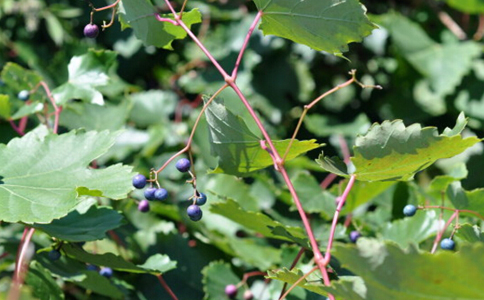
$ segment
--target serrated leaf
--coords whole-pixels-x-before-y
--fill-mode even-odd
[[[477,300],[482,298],[482,282],[484,275],[480,270],[484,267],[484,259],[482,255],[484,244],[462,246],[458,252],[440,251],[435,254],[431,254],[427,252],[419,252],[412,248],[406,251],[401,249],[393,243],[383,243],[376,240],[361,238],[357,241],[357,246],[336,244],[334,256],[349,270],[363,279],[365,284],[366,288],[360,299],[377,300],[407,300],[410,295],[413,300],[424,300],[433,299],[440,300],[463,299],[473,299]],[[353,297],[355,290],[349,292],[334,287],[321,287],[341,299],[359,299]]]
[[[246,227],[247,228],[259,233],[266,237],[278,239],[300,243],[304,240],[303,246],[307,247],[307,239],[302,229],[303,228],[286,226],[272,219],[266,215],[258,212],[252,212],[243,210],[238,203],[233,200],[229,199],[226,202],[212,203],[210,207],[210,211],[223,216]],[[282,227],[287,233],[284,235],[276,235],[273,230],[278,227]]]
[[[89,190],[97,190],[102,191],[102,196],[114,199],[124,199],[132,189],[131,182],[132,175],[130,166],[114,165],[104,169],[87,169],[89,163],[103,154],[113,145],[118,133],[73,131],[60,135],[48,134],[47,129],[41,127],[20,138],[13,139],[6,145],[0,145],[0,219],[6,222],[49,223],[54,219],[63,217],[81,201],[78,194],[78,187],[85,187]]]
[[[176,26],[168,22],[161,22],[156,20],[155,16],[156,10],[150,2],[145,0],[140,1],[134,0],[123,0],[121,3],[119,8],[120,20],[124,29],[129,27],[133,28],[136,37],[142,41],[147,46],[154,46],[166,49],[172,49],[171,43],[176,39],[184,39],[187,35],[186,31],[179,26]],[[193,24],[201,23],[201,14],[197,8],[191,11],[183,13],[182,19],[189,29]],[[173,14],[167,14],[162,16],[160,17],[173,19]]]
[[[203,289],[205,294],[203,300],[226,300],[227,296],[224,291],[226,286],[230,284],[238,285],[236,284],[239,283],[240,279],[231,269],[229,264],[217,261],[211,263],[202,270],[203,278]],[[242,293],[238,293],[238,295],[233,299],[242,300]]]
[[[472,243],[479,242],[484,242],[484,235],[483,235],[480,227],[476,225],[466,224],[460,224],[455,234],[458,237],[462,240]]]
[[[106,237],[106,232],[113,229],[117,228],[123,224],[123,215],[113,209],[106,207],[102,207],[92,206],[87,212],[81,213],[77,210],[71,211],[68,215],[49,224],[34,224],[34,227],[38,228],[50,235],[64,241],[76,242],[100,240]]]
[[[141,265],[136,265],[123,259],[123,258],[112,253],[98,254],[92,254],[85,251],[82,248],[72,244],[64,244],[61,249],[68,255],[80,261],[98,266],[104,266],[112,268],[112,269],[124,272],[137,273],[139,274],[144,273],[157,275],[176,268],[176,262],[170,260],[168,256],[159,254],[149,257],[145,263]]]
[[[259,27],[266,36],[270,34],[286,38],[298,43],[306,45],[318,51],[324,51],[335,54],[339,54],[348,50],[347,44],[354,42],[360,42],[364,37],[369,35],[373,29],[377,28],[374,24],[369,21],[365,14],[367,9],[356,0],[327,1],[315,0],[296,1],[282,0],[254,0],[258,10],[262,12],[262,21]]]
[[[212,173],[224,173],[239,176],[246,176],[250,173],[267,167],[273,165],[273,161],[268,152],[262,149],[260,143],[260,138],[255,134],[251,132],[242,118],[233,114],[224,104],[221,99],[215,99],[208,107],[205,113],[209,129],[209,136],[211,144],[211,153],[219,157],[219,165]],[[313,149],[320,147],[316,140],[302,141],[295,140],[285,160],[290,160]],[[291,140],[283,140],[281,141],[273,141],[274,145],[279,153],[284,153]]]
[[[426,168],[439,159],[453,157],[482,140],[475,137],[462,138],[460,132],[468,121],[460,116],[454,129],[445,130],[443,134],[438,134],[437,128],[433,127],[422,128],[419,124],[414,124],[406,128],[402,120],[385,121],[381,124],[374,123],[365,136],[358,136],[353,147],[354,155],[351,160],[356,170],[353,174],[357,176],[358,180],[368,181],[387,180],[411,180],[416,173]],[[322,155],[317,162],[325,169],[333,172],[335,168],[328,169],[328,166],[332,167]],[[338,175],[348,177],[343,171],[336,169]]]
[[[0,95],[0,117],[5,119],[9,119],[10,115],[11,106],[10,105],[9,96],[7,95]]]
[[[96,51],[98,50],[89,49],[87,53],[79,56],[74,56],[70,61],[68,67],[68,81],[51,92],[57,104],[63,104],[72,99],[79,99],[91,103],[100,105],[104,105],[104,100],[103,95],[95,88],[107,85],[109,82],[109,72],[116,62],[116,52],[105,50]]]
[[[454,182],[448,186],[447,191],[447,195],[452,203],[456,209],[473,211],[481,215],[484,215],[484,188],[480,188],[469,191],[464,190],[461,186],[460,182]]]
[[[297,269],[293,270],[288,270],[287,268],[283,268],[283,269],[275,271],[268,271],[267,278],[278,280],[292,284],[296,283],[304,274],[301,270]],[[297,285],[310,291],[322,295],[327,296],[328,292],[321,288],[322,284],[320,283],[316,283],[310,279],[310,277],[299,282]]]

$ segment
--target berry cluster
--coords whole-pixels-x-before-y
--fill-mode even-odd
[[[203,193],[198,192],[194,183],[195,179],[194,175],[190,172],[191,164],[190,160],[183,158],[176,162],[176,166],[177,170],[183,173],[188,172],[192,177],[191,183],[194,185],[194,196],[189,199],[193,199],[193,203],[187,208],[187,216],[193,221],[199,221],[202,217],[203,213],[200,207],[205,204],[207,200],[207,196]],[[151,186],[145,189],[144,194],[145,199],[141,200],[138,204],[138,210],[141,212],[148,212],[150,209],[150,205],[149,201],[155,200],[162,201],[167,199],[168,195],[167,190],[158,186],[157,188]],[[133,186],[138,189],[144,189],[148,182],[157,182],[157,178],[148,180],[143,174],[138,174],[132,178],[132,182]]]

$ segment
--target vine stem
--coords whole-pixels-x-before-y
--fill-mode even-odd
[[[18,134],[21,136],[25,135],[25,133],[21,130],[20,129],[15,123],[14,121],[10,119],[9,122],[11,126],[17,133]]]
[[[448,220],[442,229],[443,230],[438,231],[436,238],[435,238],[431,252],[431,254],[434,254],[437,249],[438,244],[446,230],[450,225],[455,218],[458,217],[459,212],[457,209]]]
[[[293,261],[289,269],[290,270],[292,270],[296,265],[304,253],[305,249],[306,248],[302,247],[301,248]],[[285,282],[281,291],[280,295],[278,299],[281,299],[284,294],[287,287],[287,282]]]
[[[163,288],[165,289],[173,300],[178,300],[177,296],[174,293],[166,282],[163,278],[161,274],[155,276],[158,278],[158,279]]]
[[[17,255],[13,279],[9,293],[6,300],[15,300],[19,299],[20,295],[20,288],[24,281],[24,279],[28,269],[28,263],[30,259],[27,255],[27,250],[30,243],[31,238],[35,231],[35,228],[25,228],[22,236]]]
[[[484,216],[483,216],[476,212],[471,210],[458,210],[454,208],[451,208],[443,206],[429,206],[425,205],[427,206],[419,206],[419,209],[435,208],[440,209],[452,211],[456,212],[457,211],[460,213],[467,213],[472,214],[476,216],[482,220],[484,220]]]
[[[44,81],[40,81],[32,91],[33,92],[34,92],[41,86],[42,86],[48,98],[54,109],[54,123],[53,132],[57,135],[59,122],[60,114],[62,111],[62,106],[58,106],[56,103],[48,86]]]
[[[262,16],[262,12],[260,11],[259,11],[256,16],[252,23],[244,40],[244,42],[237,58],[234,69],[233,70],[231,75],[235,82],[237,76],[239,67],[243,56],[247,47],[251,36]]]

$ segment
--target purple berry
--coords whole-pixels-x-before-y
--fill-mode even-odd
[[[361,237],[361,233],[358,231],[352,231],[349,236],[350,240],[352,243],[356,243],[357,240]]]
[[[49,259],[53,261],[55,261],[60,259],[61,255],[60,251],[59,251],[55,249],[54,249],[52,250],[48,253],[48,255]]]
[[[253,292],[252,294],[251,290],[245,290],[244,294],[243,295],[244,300],[252,300],[254,297]]]
[[[181,158],[181,159],[177,161],[176,166],[177,169],[181,172],[186,172],[190,169],[191,165],[190,160],[189,160],[185,158]]]
[[[29,99],[30,93],[28,90],[23,90],[19,92],[17,96],[21,101],[27,101]]]
[[[141,200],[138,205],[138,209],[139,211],[144,213],[149,211],[150,209],[150,205],[148,200]]]
[[[88,24],[84,27],[84,31],[83,32],[85,37],[90,38],[95,38],[97,37],[99,33],[99,29],[97,25],[95,24]]]
[[[147,200],[155,200],[155,193],[157,189],[152,187],[149,187],[151,188],[147,188],[144,192],[144,195]]]
[[[103,267],[99,270],[99,274],[108,278],[112,277],[113,273],[113,270],[111,268],[107,267]]]
[[[156,189],[154,196],[155,200],[163,201],[163,200],[167,199],[168,195],[168,194],[167,190],[163,188]]]
[[[199,197],[196,198],[196,204],[199,206],[201,206],[205,204],[207,200],[207,196],[203,193],[201,193],[200,192]]]
[[[236,285],[230,284],[225,287],[225,294],[231,299],[235,298],[237,294],[237,287],[235,286]]]
[[[140,189],[144,188],[146,186],[147,180],[145,176],[141,174],[138,174],[134,176],[132,180],[132,183],[135,188]]]
[[[199,221],[202,217],[203,214],[202,211],[198,205],[190,205],[187,209],[187,213],[189,217],[192,221]]]

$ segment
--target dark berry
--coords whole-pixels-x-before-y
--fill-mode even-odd
[[[132,180],[132,183],[135,188],[140,189],[144,188],[146,186],[147,180],[145,176],[141,174],[137,174],[139,175],[135,175]]]
[[[149,201],[147,200],[141,200],[138,205],[138,209],[139,211],[144,213],[149,211],[150,209]]]
[[[251,290],[245,290],[244,294],[243,295],[244,300],[252,300],[254,297],[253,292],[252,294]]]
[[[192,221],[199,221],[202,217],[203,214],[202,211],[198,205],[190,205],[187,209],[187,213],[189,217]]]
[[[108,278],[112,277],[113,273],[113,270],[111,268],[107,267],[103,267],[99,270],[99,274]]]
[[[352,231],[349,236],[350,240],[352,243],[356,243],[357,240],[361,237],[361,233],[358,231]]]
[[[152,187],[149,187],[151,188],[147,188],[144,192],[144,195],[147,200],[155,200],[155,193],[157,189]]]
[[[96,271],[98,270],[97,266],[91,264],[87,264],[86,267],[87,270],[92,271]]]
[[[417,208],[417,207],[411,204],[409,204],[405,206],[403,210],[403,214],[408,217],[414,216],[416,214]]]
[[[201,193],[200,192],[199,197],[196,198],[196,204],[199,206],[201,206],[205,204],[207,200],[207,196],[203,193]]]
[[[235,298],[237,294],[237,287],[235,286],[236,285],[230,284],[225,287],[225,294],[231,299]]]
[[[49,259],[53,261],[55,261],[60,259],[61,255],[60,251],[59,251],[55,249],[54,249],[52,250],[48,253],[48,255]]]
[[[17,96],[21,101],[27,101],[29,98],[30,94],[28,90],[23,90],[19,92]]]
[[[168,195],[168,194],[167,190],[163,188],[160,188],[155,191],[154,196],[155,200],[163,201],[163,200],[167,199]]]
[[[99,33],[99,29],[97,25],[95,24],[88,24],[84,27],[84,31],[83,32],[85,37],[90,38],[95,38],[97,37]]]
[[[445,250],[454,250],[455,246],[455,242],[451,239],[450,238],[446,238],[442,240],[440,246],[441,244],[441,248]]]
[[[191,165],[190,160],[189,160],[185,158],[181,158],[181,159],[177,161],[176,166],[177,169],[181,172],[186,172],[190,169]]]

